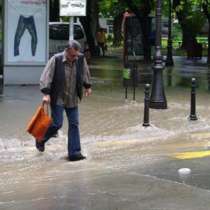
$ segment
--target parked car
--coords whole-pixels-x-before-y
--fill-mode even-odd
[[[50,22],[49,25],[49,55],[51,56],[56,53],[64,50],[68,43],[69,37],[69,23],[67,22]],[[87,50],[87,45],[86,36],[83,28],[81,24],[79,23],[74,23],[74,39],[78,41],[81,45],[82,50],[80,51],[84,52],[86,48]]]

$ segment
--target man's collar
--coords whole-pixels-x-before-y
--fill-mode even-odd
[[[66,62],[67,62],[66,49],[65,49],[63,53],[63,60],[61,61]]]

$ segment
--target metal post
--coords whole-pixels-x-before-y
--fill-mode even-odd
[[[69,41],[74,39],[74,18],[73,17],[69,17]]]
[[[4,0],[1,6],[2,8],[1,7],[0,21],[1,23],[0,28],[1,26],[0,31],[2,38],[1,36],[0,45],[1,45],[0,48],[0,96],[3,95],[4,85],[4,77],[3,62],[3,57],[4,53],[3,55],[4,43],[3,45],[4,41],[4,36],[3,38],[4,32],[3,34],[4,28],[4,13],[3,15],[4,11]]]
[[[132,73],[132,77],[133,91],[133,100],[135,101],[136,92],[137,80],[137,66],[136,61],[133,65]]]
[[[172,0],[168,0],[169,7],[169,11],[168,26],[168,40],[167,53],[166,66],[173,66],[174,64],[173,60],[172,51],[173,46],[171,45],[173,45],[172,40]]]
[[[0,64],[0,96],[3,95],[3,91],[4,93],[3,89],[4,91],[4,85],[3,72],[3,66],[4,65]],[[2,58],[1,57],[1,59],[2,59]]]
[[[149,121],[149,100],[150,102],[149,96],[149,92],[150,86],[151,85],[147,84],[146,83],[144,91],[145,95],[144,100],[144,119],[143,126],[148,127],[146,126],[150,126]]]
[[[191,93],[191,105],[190,116],[190,120],[196,120],[198,119],[196,115],[196,79],[194,78],[192,78],[192,82]]]
[[[163,81],[162,72],[164,68],[162,60],[161,49],[161,0],[157,0],[156,15],[156,37],[155,56],[155,60],[153,68],[153,72],[152,89],[150,100],[150,108],[161,109],[166,109],[167,107],[167,103],[164,91],[164,86]]]
[[[207,73],[207,77],[208,87],[208,91],[210,91],[210,69],[208,67]]]
[[[128,93],[127,95],[128,91],[128,82],[130,78],[131,72],[130,68],[128,66],[127,64],[123,70],[123,84],[125,88],[125,99],[129,98],[127,97]]]

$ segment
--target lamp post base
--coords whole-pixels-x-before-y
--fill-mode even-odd
[[[197,116],[195,115],[190,115],[189,119],[193,121],[198,120]]]
[[[155,65],[153,68],[154,71],[152,85],[152,89],[151,94],[149,107],[151,108],[158,109],[167,109],[167,103],[164,90],[163,78],[162,74],[163,66],[161,65]]]
[[[2,79],[0,74],[0,96],[3,95],[4,84],[3,83],[3,76]]]
[[[151,125],[148,123],[145,123],[141,124],[145,127],[147,127]]]
[[[164,102],[160,102],[150,101],[150,108],[157,109],[167,109],[167,103],[163,101]]]

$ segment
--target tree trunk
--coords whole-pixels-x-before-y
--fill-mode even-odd
[[[85,17],[80,17],[80,21],[82,24],[86,34],[87,40],[91,54],[92,56],[97,55],[97,48],[96,35],[98,24],[98,0],[88,0],[87,3],[87,13]]]
[[[120,46],[120,44],[122,40],[122,34],[121,27],[123,16],[123,14],[120,14],[114,18],[113,25],[113,33],[114,35],[113,44],[115,47]]]
[[[50,16],[49,18],[50,22],[55,22],[59,21],[60,18],[59,13],[59,0],[50,0]]]
[[[208,52],[207,59],[207,63],[210,64],[210,18],[208,18],[209,27],[208,32]]]
[[[136,16],[138,19],[140,23],[142,32],[142,39],[144,55],[144,62],[147,63],[151,61],[151,49],[150,51],[151,46],[149,38],[150,34],[150,21],[148,15],[150,14],[151,8],[151,0],[144,0],[139,8],[136,7],[131,0],[124,0],[128,6]]]
[[[149,38],[150,36],[150,23],[151,25],[149,17],[143,17],[141,21],[140,20],[142,31],[143,37],[142,35],[144,50],[143,48],[144,52],[144,59],[145,63],[147,63],[151,62],[151,46]]]
[[[196,36],[189,32],[189,31],[188,27],[184,24],[181,23],[180,26],[181,24],[182,34],[183,34],[182,47],[183,49],[187,50],[191,48],[197,43]]]
[[[202,47],[197,42],[195,33],[192,33],[192,26],[189,26],[188,22],[187,21],[187,12],[184,8],[183,10],[175,10],[178,19],[182,30],[182,36],[183,34],[182,41],[182,48],[186,50],[187,54],[187,58],[189,59],[197,57],[201,57],[202,51]],[[180,5],[181,1],[179,0],[174,0],[173,4],[173,8],[176,9],[176,7]]]
[[[209,26],[208,33],[208,51],[207,60],[207,64],[210,64],[210,14],[208,8],[208,1],[207,1],[203,3],[202,6],[204,15],[207,17],[208,22]]]

